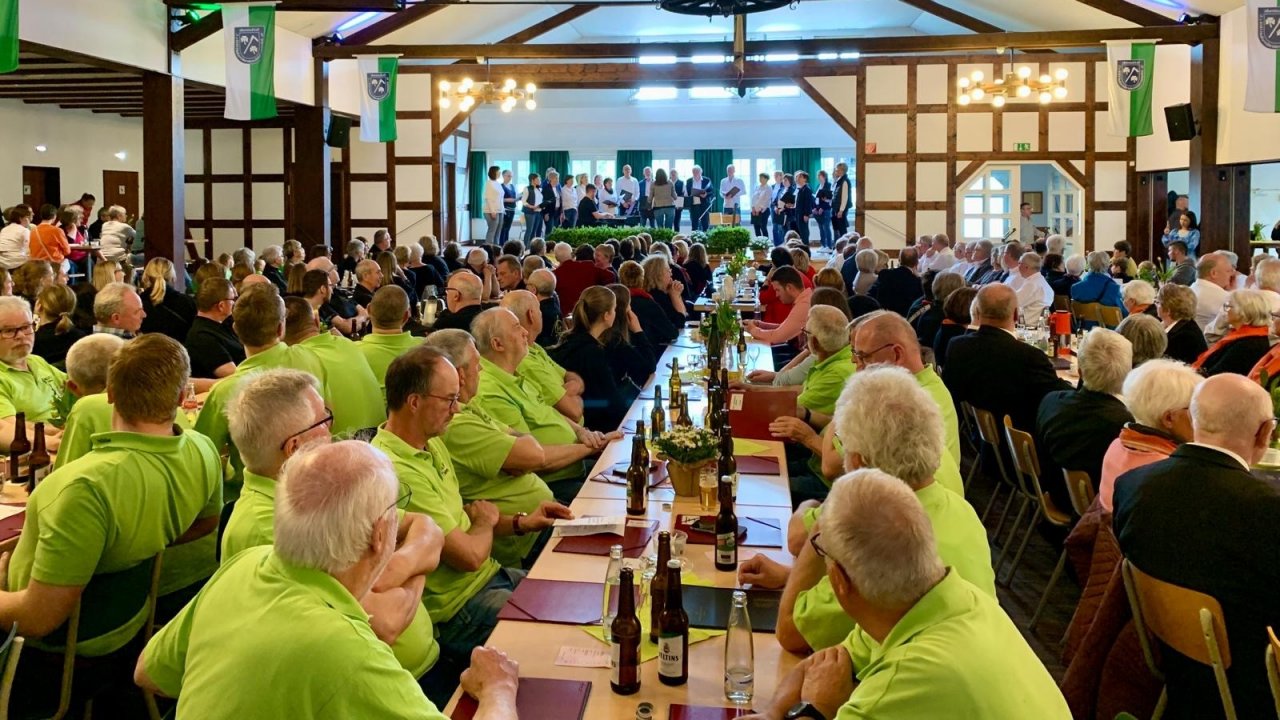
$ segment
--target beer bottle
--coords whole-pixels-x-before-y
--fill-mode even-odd
[[[17,412],[15,419],[15,427],[13,439],[10,445],[9,454],[9,462],[7,479],[11,482],[22,482],[21,463],[22,456],[31,451],[31,444],[28,438],[24,412]]]
[[[665,604],[660,620],[658,651],[658,671],[659,679],[663,684],[675,686],[686,684],[688,680],[688,656],[689,618],[682,606],[681,577],[681,568],[679,560],[668,560],[668,584]]]
[[[682,394],[681,399],[681,405],[677,424],[683,427],[693,427],[694,425],[692,418],[689,411],[689,399],[687,395]]]
[[[651,439],[656,440],[665,430],[665,414],[660,400],[655,394],[655,400],[650,413],[650,425]]]
[[[673,401],[678,396],[681,391],[681,380],[679,372],[679,358],[673,358],[672,363],[672,373],[670,377],[669,386],[670,391]]]
[[[719,510],[715,523],[715,566],[717,570],[726,571],[736,570],[738,562],[738,548],[737,539],[738,523],[733,504],[731,476],[721,475],[719,483]]]
[[[731,495],[736,502],[736,493],[738,485],[738,473],[731,428],[726,415],[720,427],[720,441],[717,474],[722,477],[729,476],[732,490]]]
[[[664,530],[659,532],[657,551],[657,561],[654,576],[651,582],[649,595],[651,604],[650,640],[656,644],[659,639],[659,631],[662,613],[665,605],[668,582],[668,575],[667,566],[671,559],[670,532]]]
[[[633,585],[633,570],[629,568],[622,568],[620,575],[618,610],[610,628],[610,641],[612,653],[610,686],[614,693],[624,695],[634,694],[640,687],[639,665],[640,657],[641,626],[636,613]]]
[[[34,446],[28,459],[28,468],[29,478],[27,484],[28,493],[33,491],[38,483],[48,474],[51,468],[51,458],[46,449],[46,443],[43,422],[36,422],[34,426]]]
[[[747,356],[747,343],[745,339],[745,331],[740,331],[737,343],[738,362],[739,368],[745,368]]]
[[[729,369],[725,367],[721,367],[720,372],[720,381],[719,385],[721,392],[722,401],[724,405],[724,409],[727,410],[727,400],[730,382],[729,379]]]
[[[643,421],[638,421],[637,426],[637,432],[633,436],[633,444],[631,461],[626,474],[627,501],[626,510],[628,515],[643,516],[647,514],[647,494],[649,479],[649,463],[648,452],[645,440]]]

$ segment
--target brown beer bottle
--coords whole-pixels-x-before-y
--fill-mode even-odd
[[[654,387],[654,399],[652,409],[650,415],[650,431],[652,439],[657,439],[665,430],[665,416],[663,407],[662,390],[662,386],[655,382]]]
[[[610,629],[610,641],[612,653],[610,686],[615,694],[628,695],[636,693],[640,687],[639,665],[640,657],[641,626],[636,613],[633,583],[633,569],[624,567],[620,573],[618,610]]]
[[[738,520],[733,506],[732,487],[732,478],[727,475],[721,475],[719,483],[719,510],[715,523],[715,566],[717,570],[726,571],[736,570],[738,562],[738,549],[737,542]]]
[[[663,684],[675,686],[686,684],[688,680],[688,657],[689,619],[682,606],[681,577],[681,568],[679,560],[668,561],[668,585],[665,605],[660,621],[658,648],[658,678]]]
[[[731,496],[736,502],[736,492],[738,484],[738,473],[731,428],[726,414],[720,428],[720,442],[717,472],[719,477],[730,477],[731,489]]]
[[[9,449],[9,463],[7,479],[11,482],[20,482],[22,478],[20,463],[22,456],[31,451],[31,444],[28,438],[24,412],[17,412],[15,419],[15,425],[14,436]]]
[[[668,578],[667,566],[671,558],[670,533],[664,530],[659,532],[658,541],[657,558],[655,571],[650,587],[651,614],[650,633],[650,640],[656,644],[658,640],[662,612],[665,606]]]
[[[49,473],[51,466],[51,457],[47,451],[43,422],[36,422],[34,426],[34,446],[28,459],[28,477],[27,488],[28,492],[33,491],[38,483]]]
[[[689,399],[687,395],[681,395],[681,407],[677,424],[684,427],[693,427],[694,425],[692,418],[689,411]]]
[[[673,400],[680,394],[682,386],[681,378],[679,372],[679,358],[673,358],[672,365],[672,373],[669,380],[669,387],[671,396]]]
[[[643,421],[637,421],[637,431],[633,436],[633,444],[631,461],[626,474],[626,489],[627,496],[626,509],[627,515],[644,516],[647,512],[647,493],[649,481],[649,460],[645,437]]]

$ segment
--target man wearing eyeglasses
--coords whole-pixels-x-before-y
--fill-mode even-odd
[[[385,420],[385,411],[378,380],[354,341],[329,332],[322,332],[310,305],[302,298],[290,297],[285,299],[286,312],[284,340],[292,348],[304,348],[314,353],[323,370],[324,394],[334,412],[333,434],[344,435],[375,427]]]
[[[314,258],[307,264],[308,269],[303,278],[303,297],[307,300],[321,321],[327,323],[345,336],[352,337],[361,332],[367,319],[366,309],[351,302],[336,291],[337,283],[337,272],[334,268],[333,263],[326,258]]]
[[[28,438],[34,437],[34,422],[47,421],[55,415],[58,401],[66,382],[66,375],[32,353],[34,342],[35,326],[28,303],[18,296],[0,297],[0,442],[6,450],[13,441],[16,425],[16,413],[25,413]],[[58,448],[62,433],[51,425],[45,424],[46,447],[52,452]]]
[[[526,572],[505,567],[493,557],[494,538],[537,532],[552,525],[556,518],[572,518],[572,512],[558,503],[542,501],[532,513],[502,514],[494,503],[480,499],[464,505],[457,475],[443,436],[454,415],[460,411],[461,386],[458,371],[439,351],[420,346],[397,358],[389,367],[386,379],[388,418],[371,443],[390,457],[401,482],[413,493],[406,509],[430,515],[444,534],[443,562],[428,578],[422,602],[437,629],[443,660],[434,682],[449,687],[448,670],[461,670],[473,649],[483,644],[496,624],[498,613]]]
[[[483,292],[483,284],[480,278],[470,272],[457,272],[449,278],[445,291],[446,311],[440,314],[432,330],[452,328],[456,329],[469,330],[471,323],[482,310],[481,299]]]
[[[401,667],[379,630],[379,616],[392,611],[382,607],[372,613],[364,606],[397,565],[400,529],[397,508],[406,501],[389,458],[366,443],[347,441],[301,448],[283,467],[277,488],[274,545],[250,548],[227,560],[199,597],[149,642],[137,662],[133,679],[142,687],[179,699],[177,714],[227,717],[444,718],[411,674]],[[464,690],[478,699],[477,718],[515,718],[516,714],[517,665],[498,650],[477,648],[461,681]],[[406,592],[400,618],[425,615],[412,592]]]
[[[233,374],[237,365],[245,359],[243,345],[227,325],[226,320],[230,318],[238,295],[231,282],[223,278],[210,278],[201,283],[196,295],[197,314],[184,342],[192,361],[192,378],[221,378]]]

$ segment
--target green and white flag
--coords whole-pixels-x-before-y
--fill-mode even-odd
[[[1155,43],[1151,41],[1116,41],[1106,43],[1108,64],[1109,135],[1127,137],[1147,136],[1153,134],[1152,123],[1152,104],[1155,63]]]
[[[396,107],[396,92],[398,61],[396,56],[357,56],[359,75],[362,84],[360,138],[363,142],[390,142],[397,140]]]
[[[275,18],[275,3],[260,3],[238,4],[227,3],[222,6],[226,78],[226,98],[225,117],[234,120],[257,120],[275,117],[277,113],[274,84]]]
[[[19,8],[20,0],[0,0],[0,73],[8,73],[17,69],[19,62]]]
[[[1280,0],[1249,0],[1246,14],[1247,30],[1246,34],[1247,50],[1247,76],[1245,110],[1250,112],[1271,113],[1280,112]]]

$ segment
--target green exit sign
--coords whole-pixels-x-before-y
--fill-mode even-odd
[[[1023,142],[1025,143],[1015,143],[1015,151],[1020,152],[1031,152],[1031,143]]]

